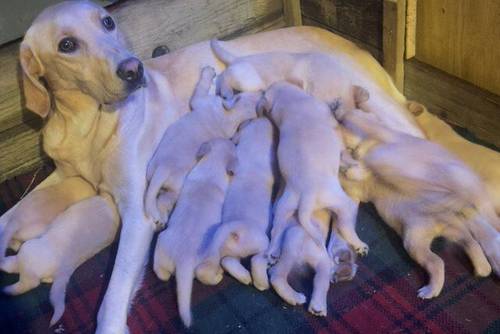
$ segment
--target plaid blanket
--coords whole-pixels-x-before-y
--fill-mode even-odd
[[[353,281],[332,285],[328,297],[328,316],[322,319],[309,314],[304,306],[292,307],[283,302],[272,290],[260,292],[250,286],[243,286],[227,275],[218,286],[204,286],[195,281],[193,293],[193,326],[189,331],[184,328],[177,312],[175,285],[173,281],[163,282],[156,278],[149,263],[146,269],[143,284],[134,301],[128,322],[132,333],[169,333],[182,332],[205,333],[306,333],[310,332],[327,333],[388,333],[392,332],[415,333],[500,333],[500,279],[493,277],[480,279],[473,277],[471,263],[460,248],[440,239],[432,247],[446,262],[446,280],[444,288],[439,297],[429,301],[417,299],[417,289],[426,283],[427,275],[407,255],[398,236],[383,223],[371,205],[362,205],[358,219],[358,228],[361,238],[370,245],[370,253],[367,257],[359,259],[359,270]],[[0,294],[0,332],[16,334],[27,333],[93,333],[96,326],[96,315],[110,276],[117,247],[116,241],[112,246],[106,249],[83,265],[74,273],[68,287],[66,299],[66,311],[60,322],[52,328],[48,328],[52,310],[48,297],[49,285],[45,284],[21,296],[11,297]],[[0,213],[4,212],[18,200],[33,178],[33,173],[14,178],[0,185]],[[311,279],[303,276],[294,280],[294,286],[310,295]],[[18,276],[0,273],[0,287],[16,281]],[[35,184],[50,173],[52,167],[46,166],[36,174]]]

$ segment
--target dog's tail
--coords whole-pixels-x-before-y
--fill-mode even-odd
[[[144,201],[145,209],[147,215],[152,218],[157,222],[161,220],[160,213],[158,207],[158,195],[164,183],[167,178],[166,172],[163,168],[159,167],[154,172],[147,188],[145,197]]]
[[[227,65],[232,63],[236,58],[236,56],[232,54],[222,47],[217,39],[211,39],[210,44],[211,48],[216,57],[225,64]]]
[[[66,291],[67,285],[71,276],[71,273],[63,272],[58,272],[55,276],[50,292],[50,300],[53,307],[54,311],[53,315],[50,321],[50,325],[48,326],[53,326],[62,316],[64,312],[65,308],[65,301]]]
[[[298,207],[298,219],[301,225],[304,229],[314,241],[320,248],[325,248],[324,240],[318,226],[313,223],[313,214],[315,210],[316,196],[313,192],[309,192],[311,193],[306,193],[301,196]]]
[[[10,242],[13,236],[16,232],[17,228],[16,224],[11,223],[13,222],[8,221],[7,223],[0,232],[0,263],[4,262],[6,252]]]
[[[186,327],[190,327],[192,322],[191,307],[191,298],[194,275],[194,267],[190,261],[178,263],[175,274],[176,278],[178,305],[179,314],[182,320]]]

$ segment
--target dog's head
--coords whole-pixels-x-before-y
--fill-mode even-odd
[[[20,48],[20,61],[23,73],[23,82],[27,108],[43,117],[47,116],[51,107],[52,93],[55,95],[62,92],[81,92],[91,97],[100,104],[110,104],[123,100],[132,92],[144,84],[143,64],[128,50],[124,39],[118,30],[115,21],[106,10],[88,1],[67,1],[45,9],[35,20],[25,35]]]

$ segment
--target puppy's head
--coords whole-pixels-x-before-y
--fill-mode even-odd
[[[83,1],[67,1],[48,8],[37,17],[28,30],[20,46],[20,61],[23,73],[23,82],[27,107],[44,118],[51,108],[51,93],[72,92],[82,92],[91,97],[100,104],[111,104],[124,99],[132,92],[144,84],[143,64],[131,54],[113,19],[107,11],[91,2]]]

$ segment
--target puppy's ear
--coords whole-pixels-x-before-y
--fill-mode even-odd
[[[26,42],[22,42],[20,49],[20,60],[22,71],[23,88],[26,101],[26,107],[39,115],[43,118],[47,116],[50,110],[50,99],[49,94],[41,79],[44,74],[43,66],[37,56]]]
[[[223,106],[226,111],[233,109],[236,103],[240,100],[241,96],[242,95],[238,94],[229,99],[224,99],[222,100]]]
[[[359,107],[359,104],[366,102],[369,98],[370,97],[369,93],[365,88],[355,85],[354,84],[352,89],[353,91],[353,97],[356,107]]]
[[[259,100],[256,106],[256,112],[258,117],[262,117],[265,113],[269,111],[270,108],[268,100],[266,99],[265,95],[262,95],[262,96]]]
[[[425,106],[415,101],[408,101],[406,105],[408,110],[416,117],[417,117],[425,111]]]
[[[212,147],[210,142],[204,142],[200,147],[197,153],[196,157],[198,161],[202,159],[204,156],[210,152]]]
[[[238,158],[235,156],[229,160],[229,161],[226,167],[227,174],[231,176],[233,176],[235,173],[238,166]]]

